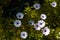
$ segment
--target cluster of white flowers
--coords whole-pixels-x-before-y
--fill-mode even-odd
[[[46,24],[44,20],[47,18],[45,14],[42,14],[40,15],[41,19],[42,20],[40,20],[36,23],[35,24],[33,20],[31,20],[28,22],[30,25],[34,25],[35,30],[36,30],[40,31],[42,28],[42,32],[45,36],[49,35],[50,31],[51,30],[47,27],[45,27],[45,23]],[[24,39],[26,39],[28,35],[28,33],[24,31],[20,33],[20,37]],[[21,20],[15,20],[13,25],[16,27],[20,27],[22,23],[21,24]],[[16,14],[16,17],[19,19],[23,19],[24,15],[24,14],[20,12]],[[34,4],[33,6],[36,10],[40,9],[41,5],[38,3]],[[56,7],[57,5],[57,3],[56,2],[52,2],[51,5],[52,7]],[[60,34],[60,33],[59,32],[59,34]]]
[[[39,10],[41,7],[42,6],[38,3],[36,3],[32,6],[37,10]],[[51,3],[51,5],[52,7],[56,7],[57,5],[57,1],[56,3],[55,1]]]
[[[21,20],[18,19],[23,19],[24,15],[24,14],[20,12],[21,13],[17,13],[16,16],[18,20],[15,20],[13,25],[16,27],[20,27],[22,25]],[[24,31],[23,30],[20,34],[20,37],[24,39],[26,39],[28,35],[28,33]],[[31,22],[30,20],[29,24]],[[32,20],[32,22],[33,22],[33,21]],[[33,26],[33,23],[32,24]]]
[[[41,14],[41,16],[40,16],[42,20],[40,20],[35,24],[34,25],[35,30],[36,30],[40,31],[42,27],[42,33],[46,36],[50,33],[50,29],[47,27],[45,27],[45,21],[43,21],[47,18],[45,14]]]
[[[22,23],[21,24],[21,20],[15,20],[13,25],[16,27],[20,27]],[[17,19],[23,19],[24,15],[24,14],[20,12],[21,13],[17,13],[16,15]]]
[[[40,16],[42,20],[39,20],[34,26],[35,30],[37,28],[37,30],[39,30],[45,26],[45,21],[44,20],[46,19],[46,15],[45,14],[41,14]],[[37,26],[38,26],[39,27],[37,27]]]
[[[44,28],[42,31],[42,33],[46,36],[50,33],[50,29],[47,27],[45,27],[45,21],[43,21],[47,18],[45,14],[41,14],[40,16],[42,20],[39,20],[38,23],[34,24],[34,26],[35,30],[39,30],[38,31],[42,28]],[[36,10],[40,9],[41,5],[38,3],[34,4],[33,6]],[[52,8],[53,7],[56,7],[57,5],[57,1],[56,3],[55,1],[51,3]],[[33,25],[33,22],[32,23]]]

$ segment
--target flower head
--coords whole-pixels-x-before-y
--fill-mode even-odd
[[[22,33],[21,31],[20,37],[24,39],[26,39],[28,35],[28,33],[24,31]]]
[[[42,28],[42,32],[45,36],[49,35],[50,31],[51,30],[47,27],[46,26],[43,30]]]
[[[38,30],[38,32],[41,28],[37,22],[34,26],[35,30]]]
[[[45,25],[45,21],[41,20],[39,20],[38,23],[41,28],[43,28]]]
[[[34,21],[32,20],[30,20],[29,23],[30,25],[34,25]]]
[[[56,2],[52,2],[51,5],[52,7],[56,7],[57,5],[57,3]]]
[[[41,19],[45,20],[46,19],[46,15],[45,14],[41,14],[41,17],[40,15]]]
[[[15,20],[13,25],[16,27],[20,27],[21,25],[21,21],[19,20]]]
[[[34,4],[33,6],[36,10],[40,9],[40,4],[38,3]]]
[[[24,15],[24,14],[20,12],[21,13],[17,13],[16,16],[18,19],[23,19]]]

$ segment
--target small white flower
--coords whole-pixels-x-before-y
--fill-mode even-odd
[[[38,3],[34,4],[33,6],[36,10],[40,9],[40,4]]]
[[[18,19],[23,19],[24,15],[24,14],[20,12],[21,13],[17,13],[16,16]]]
[[[15,20],[13,25],[16,27],[20,27],[21,25],[21,21],[19,20]]]
[[[35,30],[39,30],[38,31],[41,29],[39,25],[36,23],[34,26]]]
[[[30,25],[34,25],[34,21],[32,20],[30,20],[29,23]]]
[[[41,20],[39,20],[38,23],[41,28],[43,28],[45,25],[45,21]]]
[[[41,17],[40,15],[41,19],[45,20],[46,19],[46,15],[45,14],[41,14]]]
[[[60,31],[59,34],[60,36]]]
[[[52,2],[51,5],[52,7],[56,7],[57,5],[57,3],[56,2]]]
[[[28,33],[24,31],[22,33],[21,31],[20,37],[24,39],[26,39],[28,35]]]
[[[45,28],[41,30],[44,32],[42,32],[45,36],[49,35],[50,31],[51,30],[47,27],[45,27]]]

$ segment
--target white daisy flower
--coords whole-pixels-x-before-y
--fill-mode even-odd
[[[24,39],[26,39],[28,35],[28,33],[24,31],[22,33],[21,31],[20,37]]]
[[[45,14],[41,14],[41,17],[40,15],[41,19],[45,20],[46,19],[46,15]]]
[[[36,30],[40,31],[41,27],[36,23],[34,26],[35,30]]]
[[[16,16],[18,19],[23,19],[24,15],[24,14],[20,12],[21,13],[17,13]]]
[[[42,32],[45,36],[49,35],[50,31],[51,30],[47,27],[45,27],[45,28],[41,30],[44,32]]]
[[[20,27],[21,25],[21,21],[19,20],[15,20],[13,25],[16,27]]]
[[[57,5],[57,3],[56,2],[52,2],[51,5],[52,7],[56,7]]]
[[[32,20],[30,20],[29,23],[30,25],[34,25],[34,21]]]
[[[39,7],[41,7],[39,3],[34,4],[33,7],[37,10],[41,8]]]
[[[43,28],[45,25],[45,21],[41,20],[39,20],[38,23],[41,28]]]

